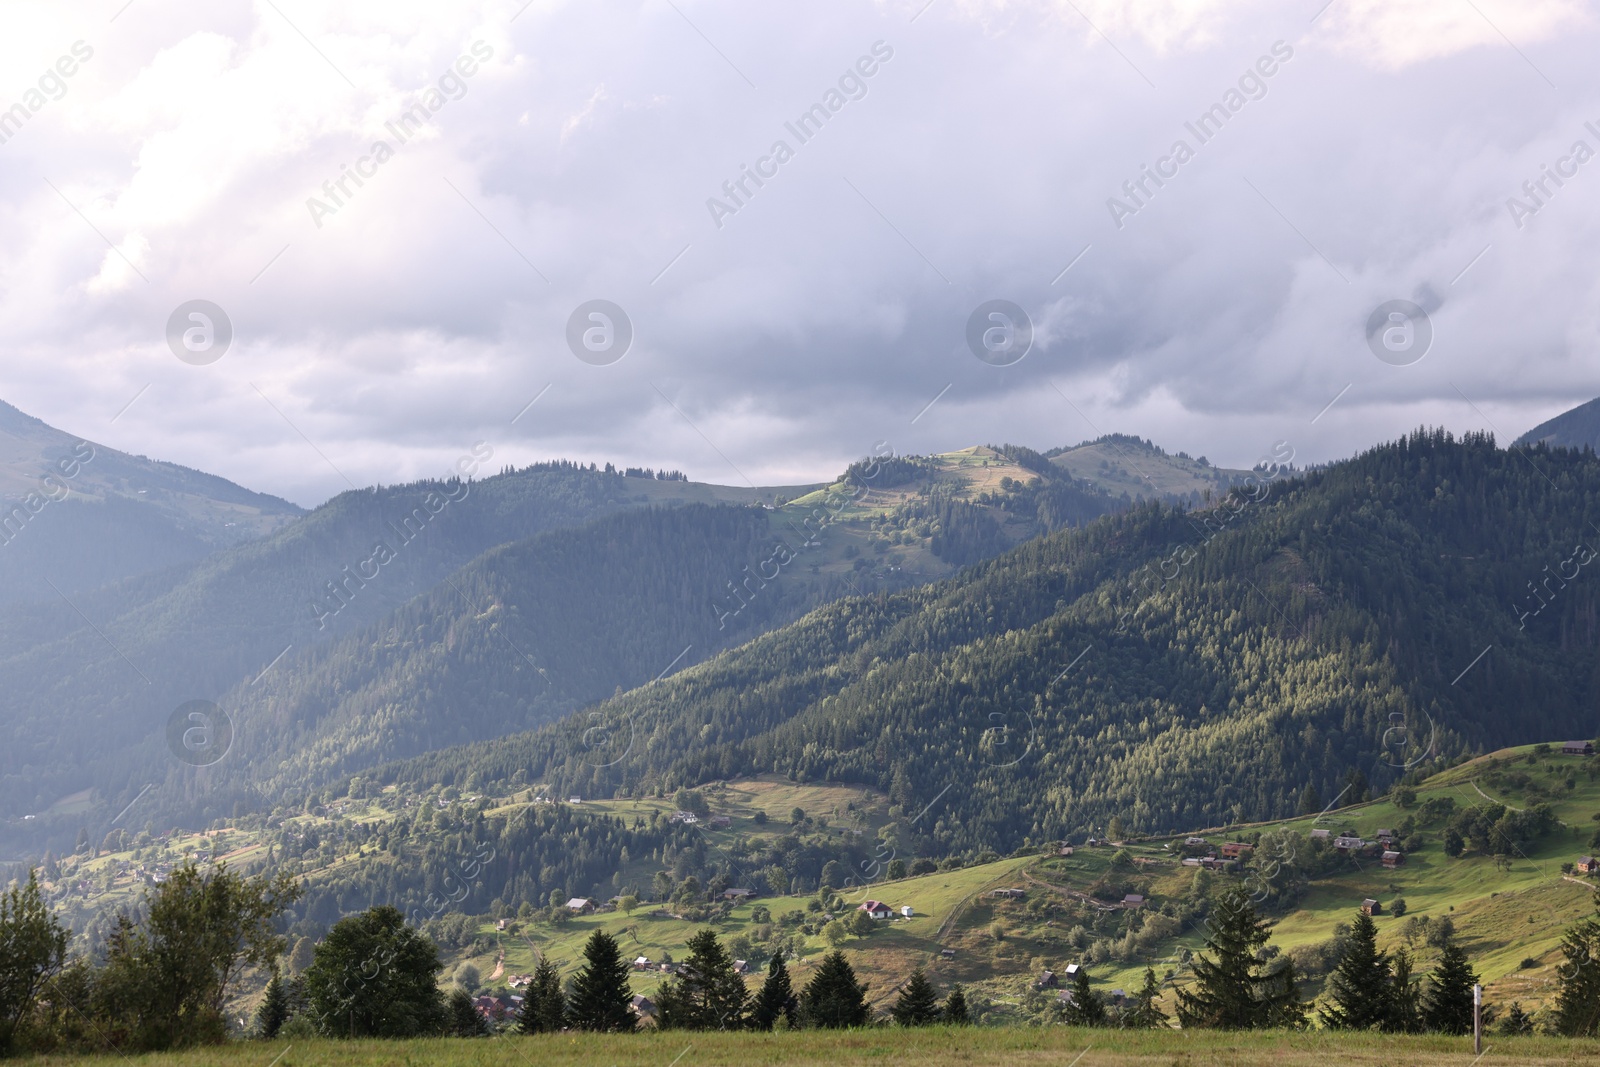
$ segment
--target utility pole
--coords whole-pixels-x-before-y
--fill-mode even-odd
[[[1479,983],[1473,986],[1473,1021],[1474,1053],[1481,1056],[1482,1052],[1482,987]]]

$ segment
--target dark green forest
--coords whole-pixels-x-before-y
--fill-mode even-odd
[[[1497,449],[1490,437],[1426,431],[1301,477],[1270,470],[1203,513],[1154,504],[1035,540],[932,586],[841,600],[676,677],[608,701],[573,723],[428,755],[382,770],[379,780],[421,783],[540,781],[588,796],[649,792],[761,772],[885,788],[902,815],[933,806],[918,827],[927,852],[1019,845],[1100,827],[1117,815],[1132,829],[1162,830],[1292,814],[1307,783],[1333,798],[1355,769],[1379,789],[1402,778],[1412,765],[1528,738],[1593,733],[1597,590],[1574,565],[1600,516],[1600,462],[1586,453]],[[637,739],[625,759],[604,766],[584,757],[583,730],[597,721]]]

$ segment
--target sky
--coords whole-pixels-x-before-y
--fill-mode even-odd
[[[771,5],[721,0],[261,3],[9,3],[0,48],[0,345],[0,399],[89,440],[206,470],[310,506],[350,487],[443,475],[476,445],[493,450],[492,468],[556,457],[680,469],[699,481],[768,485],[825,480],[868,452],[926,453],[1004,441],[1044,450],[1119,431],[1236,468],[1291,447],[1298,463],[1339,459],[1423,425],[1494,432],[1501,442],[1600,392],[1595,249],[1600,235],[1600,30],[1593,6],[1561,0],[1144,0],[929,0]]]

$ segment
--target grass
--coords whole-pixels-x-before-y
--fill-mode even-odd
[[[1325,1067],[1330,1063],[1379,1067],[1483,1064],[1534,1067],[1597,1062],[1600,1042],[1488,1036],[1481,1060],[1473,1061],[1471,1037],[1348,1035],[1276,1032],[1251,1033],[1098,1031],[1069,1028],[930,1028],[921,1030],[877,1029],[857,1031],[762,1034],[646,1033],[631,1035],[569,1034],[472,1040],[249,1042],[183,1052],[132,1057],[41,1056],[24,1062],[40,1067],[129,1062],[156,1067],[282,1067],[483,1067],[527,1064],[542,1067],[748,1067],[779,1064],[845,1067],[958,1062],[972,1067],[1081,1064],[1085,1067]]]

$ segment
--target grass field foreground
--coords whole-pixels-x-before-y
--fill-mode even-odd
[[[160,1067],[336,1067],[484,1067],[526,1064],[544,1067],[750,1067],[757,1065],[823,1065],[830,1067],[958,1062],[969,1067],[1077,1064],[1082,1067],[1326,1067],[1330,1064],[1393,1067],[1472,1064],[1471,1038],[1310,1032],[1225,1033],[1210,1031],[1143,1032],[1065,1028],[930,1028],[914,1030],[882,1029],[843,1032],[815,1031],[777,1034],[657,1033],[630,1035],[561,1034],[552,1036],[374,1041],[245,1042],[183,1052],[131,1057],[39,1057],[25,1061],[34,1067],[126,1063]],[[1600,1063],[1600,1042],[1488,1036],[1480,1064],[1534,1066]]]

